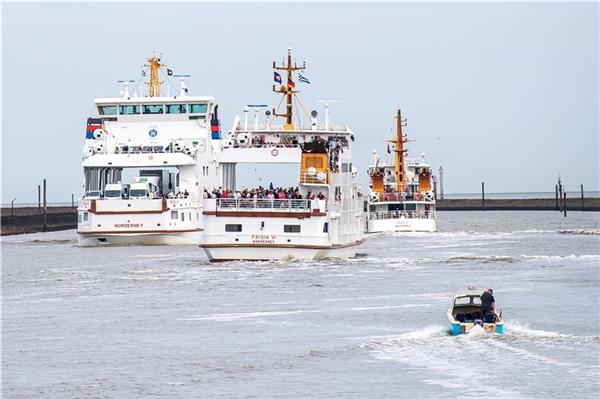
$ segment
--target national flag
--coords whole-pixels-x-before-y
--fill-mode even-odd
[[[282,79],[280,74],[278,72],[274,72],[274,80],[275,82],[280,84],[282,83]]]
[[[167,75],[169,76],[173,76],[173,72],[172,70],[167,68]]]
[[[306,77],[299,73],[298,75],[299,79],[300,82],[310,84],[310,82]]]
[[[288,78],[288,87],[291,88],[295,88],[295,83],[290,79],[292,78]]]

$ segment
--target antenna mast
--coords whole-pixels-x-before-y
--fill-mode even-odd
[[[403,120],[401,116],[401,111],[402,110],[398,109],[396,119],[396,139],[389,142],[393,142],[395,146],[394,150],[395,154],[395,171],[397,186],[397,191],[401,192],[405,192],[406,188],[406,177],[404,172],[405,170],[404,156],[407,150],[404,147],[404,145],[407,141],[404,136],[402,131],[402,127],[406,126],[405,121],[407,120]]]
[[[160,59],[153,55],[152,58],[148,59],[149,64],[144,65],[145,67],[149,67],[150,71],[150,82],[148,82],[149,86],[149,93],[150,97],[160,97],[160,88],[163,81],[160,81],[159,74],[160,67],[164,65],[160,63]]]
[[[280,93],[286,97],[286,113],[277,113],[275,108],[272,115],[286,118],[286,122],[283,128],[285,130],[294,130],[295,128],[292,118],[293,114],[292,105],[293,94],[299,92],[294,90],[295,85],[292,79],[292,72],[306,69],[304,63],[303,66],[299,67],[294,63],[292,67],[292,61],[291,48],[288,48],[287,61],[287,65],[277,66],[275,60],[273,63],[273,69],[287,72],[287,82],[283,82],[277,90],[273,84],[273,91]]]

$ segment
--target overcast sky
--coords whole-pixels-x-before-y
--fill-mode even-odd
[[[443,164],[445,193],[477,192],[484,180],[488,192],[552,191],[559,172],[569,189],[599,189],[599,117],[598,4],[402,4],[245,4],[105,4],[3,4],[2,202],[36,202],[38,185],[45,176],[48,180],[50,201],[70,201],[71,192],[81,196],[81,155],[86,119],[94,114],[93,98],[119,95],[118,79],[139,79],[139,67],[154,51],[163,54],[163,60],[177,73],[191,73],[188,84],[195,95],[208,94],[217,97],[225,130],[230,128],[234,115],[247,103],[273,103],[271,61],[282,59],[289,45],[299,61],[305,60],[311,85],[299,85],[304,103],[313,110],[317,99],[338,99],[332,110],[332,121],[348,125],[357,134],[354,155],[362,185],[367,185],[366,169],[374,148],[385,153],[385,139],[391,135],[396,107],[400,106],[408,120],[411,156],[425,152],[436,171]]]

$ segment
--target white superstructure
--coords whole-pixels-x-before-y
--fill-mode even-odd
[[[175,96],[161,96],[159,75],[164,67],[156,57],[152,57],[147,65],[150,73],[150,94],[145,96],[130,93],[127,81],[119,98],[99,98],[94,101],[98,111],[97,117],[88,119],[86,138],[83,148],[84,196],[78,207],[78,233],[80,246],[162,244],[199,244],[202,230],[202,194],[204,187],[212,187],[218,182],[219,172],[214,157],[214,146],[220,137],[217,109],[214,98],[206,96],[191,96],[181,76],[181,88]]]
[[[353,167],[351,146],[354,139],[352,131],[346,127],[330,125],[328,105],[324,124],[318,125],[315,111],[307,116],[310,123],[306,126],[292,123],[292,105],[295,100],[299,104],[291,72],[305,68],[292,65],[291,52],[288,48],[288,64],[274,69],[287,71],[287,83],[274,90],[286,99],[286,112],[282,114],[267,111],[268,121],[260,123],[257,112],[254,121],[248,122],[247,115],[243,122],[237,116],[234,126],[222,143],[222,148],[218,154],[223,188],[217,192],[207,192],[203,211],[205,227],[201,245],[211,261],[240,260],[264,260],[289,258],[308,259],[331,257],[350,257],[355,255],[357,246],[364,241],[362,194],[354,182],[357,169]],[[236,188],[236,168],[250,163],[271,164],[274,175],[278,164],[292,164],[297,166],[297,187],[281,188],[277,185],[247,189]],[[283,126],[275,126],[272,122],[274,116],[283,116],[287,120]],[[275,79],[280,84],[282,79],[276,72]]]
[[[370,182],[366,220],[366,229],[368,233],[383,232],[436,232],[436,200],[433,185],[434,178],[431,166],[425,160],[425,154],[419,159],[404,158],[406,152],[404,145],[407,141],[402,132],[404,122],[398,110],[397,121],[397,131],[396,138],[389,141],[393,148],[388,147],[389,152],[394,152],[394,163],[383,163],[375,150],[374,156],[368,170]]]

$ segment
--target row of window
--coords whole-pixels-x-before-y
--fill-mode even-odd
[[[299,225],[284,225],[284,233],[300,233],[301,231],[301,226]],[[242,225],[240,224],[226,224],[225,227],[225,231],[228,232],[242,232]],[[324,223],[323,232],[328,232],[328,222]]]
[[[117,115],[117,111],[121,115],[153,114],[183,114],[188,113],[192,114],[199,113],[206,113],[209,105],[205,103],[191,103],[189,104],[142,104],[112,105],[104,105],[98,106],[99,115]]]

